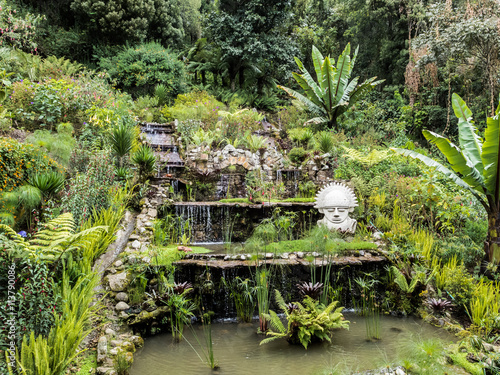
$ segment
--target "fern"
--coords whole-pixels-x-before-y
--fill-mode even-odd
[[[95,226],[79,232],[75,234],[74,232],[75,224],[71,213],[65,213],[48,222],[43,230],[39,231],[31,240],[27,241],[16,233],[10,227],[0,224],[0,233],[4,233],[15,242],[22,246],[23,249],[29,256],[39,258],[48,261],[53,261],[59,259],[65,252],[74,251],[79,251],[92,244],[92,242],[101,237],[102,233],[108,230],[107,226]]]
[[[365,155],[359,151],[342,146],[346,150],[346,154],[344,156],[361,164],[368,168],[369,168],[377,164],[390,157],[389,150],[377,151],[379,150],[373,150],[367,155]]]

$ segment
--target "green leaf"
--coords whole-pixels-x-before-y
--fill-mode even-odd
[[[455,114],[459,120],[458,126],[459,130],[459,144],[464,154],[469,158],[476,169],[482,174],[483,172],[483,164],[481,159],[482,145],[482,139],[477,134],[477,130],[472,119],[472,113],[463,100],[458,95],[454,93],[452,97],[452,104]]]
[[[497,203],[499,199],[499,181],[500,175],[499,171],[500,165],[500,154],[499,150],[500,144],[500,124],[499,115],[497,114],[496,116],[487,118],[487,127],[485,131],[485,140],[483,146],[481,157],[484,168],[483,172],[484,182],[486,193],[491,195],[494,199]]]
[[[473,163],[462,152],[459,148],[448,140],[448,139],[424,129],[423,134],[427,140],[436,145],[447,158],[451,166],[454,171],[461,174],[461,178],[474,189],[482,192],[483,181],[482,174],[475,168]]]
[[[320,84],[323,82],[322,72],[321,68],[323,63],[324,58],[318,49],[313,45],[312,48],[312,58],[314,66],[316,72],[317,80]]]

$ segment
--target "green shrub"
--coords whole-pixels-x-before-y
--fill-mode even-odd
[[[106,69],[111,80],[117,87],[122,89],[137,97],[143,95],[154,95],[155,87],[160,83],[166,86],[166,90],[165,97],[170,101],[185,90],[185,68],[181,61],[179,61],[174,53],[157,43],[152,42],[135,47],[129,47],[124,49],[114,56],[106,58],[102,58],[99,62],[100,69]]]
[[[163,116],[168,119],[178,119],[179,121],[192,120],[198,120],[204,123],[206,127],[212,127],[217,123],[219,115],[218,113],[219,109],[225,108],[224,104],[220,102],[214,97],[210,95],[205,91],[199,91],[195,90],[185,94],[181,94],[175,99],[173,107],[163,107],[162,112]]]
[[[288,155],[289,158],[292,163],[300,164],[304,161],[307,155],[307,152],[301,147],[298,147],[291,149]]]
[[[25,127],[31,130],[35,129],[44,128],[53,129],[57,123],[64,122],[80,123],[83,118],[83,111],[88,108],[88,103],[80,99],[79,90],[76,86],[77,85],[68,78],[58,80],[50,79],[38,83],[27,80],[16,82],[12,85],[11,101],[6,103],[6,107],[12,111],[15,120],[22,122]]]
[[[93,209],[97,212],[109,206],[109,197],[115,181],[115,174],[112,157],[109,151],[101,151],[91,155],[86,173],[77,175],[69,181],[69,188],[66,194],[63,195],[62,202],[63,211],[72,213],[77,226],[83,225],[92,214]]]
[[[30,144],[23,144],[13,139],[0,137],[0,192],[5,191],[11,191],[22,184],[36,174],[48,171],[56,170],[62,173],[64,168],[53,160],[42,150]]]

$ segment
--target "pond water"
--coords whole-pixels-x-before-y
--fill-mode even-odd
[[[212,327],[212,339],[215,358],[221,368],[213,371],[197,356],[195,349],[204,360],[203,352],[198,341],[204,343],[203,327],[199,326],[185,329],[185,340],[173,344],[171,334],[158,335],[147,339],[144,348],[138,350],[134,357],[134,362],[129,375],[164,375],[168,374],[183,375],[199,374],[204,375],[240,375],[256,374],[277,375],[284,374],[291,375],[328,374],[332,369],[347,368],[351,371],[367,370],[383,366],[396,359],[400,350],[409,340],[434,338],[438,338],[447,343],[454,341],[454,337],[450,334],[413,318],[380,317],[381,340],[366,341],[365,319],[351,313],[344,316],[351,322],[349,330],[338,330],[334,332],[331,343],[321,343],[313,344],[306,350],[301,346],[289,345],[283,338],[264,345],[258,345],[264,336],[256,334],[258,324],[214,323]]]

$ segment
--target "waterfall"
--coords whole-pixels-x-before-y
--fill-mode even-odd
[[[216,186],[216,194],[215,194],[217,199],[222,199],[227,197],[229,185],[229,175],[225,174],[221,174],[218,182]]]

